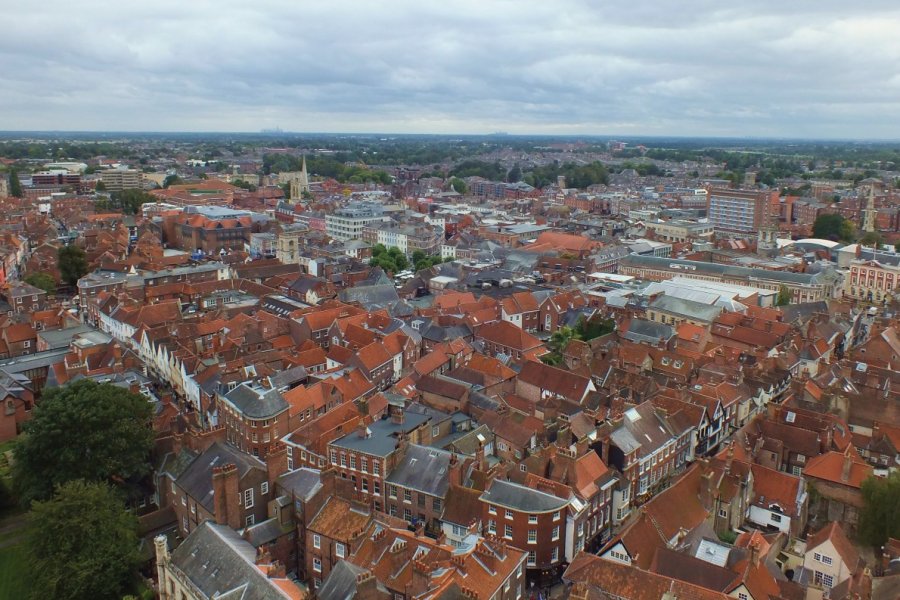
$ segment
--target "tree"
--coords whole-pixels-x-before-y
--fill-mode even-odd
[[[85,252],[82,248],[72,245],[60,247],[58,253],[58,267],[63,281],[71,286],[75,286],[78,280],[88,272],[88,266]]]
[[[112,193],[111,197],[113,206],[120,208],[125,214],[135,214],[141,210],[141,206],[146,203],[153,203],[157,201],[156,197],[142,190],[134,189],[130,189]]]
[[[47,273],[43,272],[36,273],[32,273],[25,277],[24,281],[29,284],[41,289],[48,293],[55,293],[57,287],[55,279]]]
[[[862,483],[863,507],[859,516],[859,528],[858,532],[860,540],[875,548],[880,548],[890,538],[900,538],[900,472],[892,472],[887,478],[870,477]]]
[[[792,295],[790,289],[786,286],[782,285],[779,289],[776,300],[776,306],[782,306],[789,305],[792,299]]]
[[[467,186],[464,180],[456,177],[452,178],[450,183],[453,190],[460,194],[464,195],[467,191]]]
[[[883,244],[884,240],[883,236],[878,232],[872,231],[874,232],[867,232],[860,238],[859,243],[866,246],[879,247]]]
[[[149,455],[153,438],[151,425],[151,405],[144,396],[110,384],[99,384],[90,380],[81,380],[66,386],[45,391],[42,401],[34,410],[33,417],[25,426],[26,434],[16,446],[12,478],[23,504],[50,497],[55,487],[76,479],[117,484],[129,491],[135,490],[150,470]]]
[[[95,188],[96,193],[97,192],[103,192],[107,191],[107,188],[103,181],[97,181]]]
[[[26,543],[32,570],[30,581],[32,596],[36,598],[53,598],[59,600],[78,600],[84,598],[121,598],[123,594],[133,590],[141,558],[138,547],[138,525],[136,517],[125,510],[122,500],[113,488],[104,483],[89,483],[78,480],[59,486],[53,499],[35,503],[28,520]]]
[[[559,365],[562,361],[562,353],[572,340],[581,339],[581,334],[575,329],[567,326],[563,326],[553,332],[548,342],[549,353],[541,357],[542,361],[551,365]]]
[[[516,183],[520,181],[522,177],[522,171],[520,167],[517,162],[507,175],[507,183]]]
[[[898,242],[894,244],[895,253],[896,252],[900,253],[900,242]]]
[[[10,197],[22,198],[24,194],[23,193],[22,187],[18,177],[18,173],[15,169],[11,169],[9,173],[9,185],[8,189]]]
[[[171,174],[166,177],[163,182],[163,188],[168,188],[172,185],[179,185],[185,183],[179,176],[175,174]]]
[[[854,238],[853,224],[837,214],[821,214],[815,221],[813,225],[813,235],[818,238],[827,239],[834,241],[852,242]]]

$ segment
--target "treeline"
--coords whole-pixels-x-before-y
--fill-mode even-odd
[[[334,179],[342,183],[361,183],[374,182],[384,184],[390,184],[392,180],[389,174],[381,170],[374,170],[356,163],[348,164],[342,159],[350,157],[339,155],[333,157],[322,157],[312,156],[306,158],[308,174]],[[302,161],[301,157],[283,154],[266,154],[263,158],[263,170],[266,174],[297,171],[301,169]]]
[[[566,180],[566,186],[583,189],[596,184],[607,184],[609,179],[609,171],[601,162],[596,161],[586,165],[577,165],[573,163],[567,163],[561,164],[557,161],[549,165],[534,168],[525,174],[522,180],[530,185],[540,188],[556,183],[558,176],[563,175]]]

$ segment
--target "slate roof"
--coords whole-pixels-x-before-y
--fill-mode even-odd
[[[668,325],[651,321],[635,318],[630,321],[628,329],[621,336],[630,341],[638,343],[643,342],[657,343],[661,340],[666,341],[670,340],[675,334],[673,328]]]
[[[534,513],[539,513],[562,510],[568,504],[568,500],[564,499],[521,485],[511,482],[499,480],[495,480],[489,489],[482,494],[481,498],[483,502],[504,506],[521,512]]]
[[[253,388],[245,384],[241,384],[224,396],[226,400],[247,417],[254,419],[264,419],[273,417],[287,410],[289,405],[278,390],[274,388],[269,389]]]
[[[221,442],[215,442],[206,450],[194,459],[176,480],[176,484],[190,496],[201,504],[210,512],[214,512],[213,497],[212,471],[214,467],[232,464],[237,465],[239,477],[242,478],[254,467],[265,471],[265,464],[260,460]]]
[[[430,415],[418,414],[405,410],[404,415],[404,424],[395,423],[392,419],[385,419],[374,422],[368,427],[369,435],[362,438],[359,433],[353,432],[334,441],[331,445],[340,448],[357,451],[374,456],[387,457],[396,449],[398,433],[403,432],[409,432],[431,419]]]
[[[285,493],[291,493],[295,497],[303,501],[307,501],[322,487],[320,471],[304,467],[284,474],[277,481],[278,485],[283,489]]]
[[[171,553],[171,564],[185,575],[207,598],[239,598],[243,600],[282,600],[293,597],[281,589],[274,579],[270,579],[255,565],[256,551],[253,545],[239,537],[237,533],[228,527],[206,521],[187,536],[182,544]]]
[[[411,489],[433,496],[442,498],[446,495],[449,483],[447,475],[450,461],[451,453],[440,449],[410,444],[407,448],[406,452],[401,461],[394,467],[386,481],[392,484]]]
[[[357,578],[362,575],[368,573],[366,569],[357,566],[345,560],[340,560],[334,566],[325,580],[316,592],[316,596],[321,600],[350,600],[356,596],[357,592]]]

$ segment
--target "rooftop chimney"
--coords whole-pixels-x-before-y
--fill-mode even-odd
[[[844,456],[842,468],[841,479],[844,482],[848,482],[850,477],[852,461],[848,451]]]

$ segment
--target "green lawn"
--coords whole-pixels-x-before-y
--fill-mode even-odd
[[[29,590],[27,575],[27,564],[23,546],[21,544],[0,549],[0,600],[9,600],[27,598]]]

